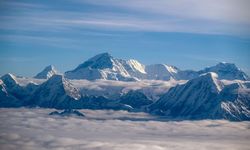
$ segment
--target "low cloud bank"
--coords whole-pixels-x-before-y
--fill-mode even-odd
[[[144,150],[187,149],[240,149],[249,149],[250,131],[250,122],[231,122],[223,120],[184,121],[155,121],[158,119],[145,113],[131,113],[124,111],[100,110],[96,111],[90,110],[81,110],[86,116],[86,118],[49,116],[48,113],[54,110],[49,109],[29,109],[21,108],[19,109],[0,109],[0,146],[2,150],[10,150],[14,149],[25,150],[34,149],[38,150],[51,149],[59,150],[63,149],[68,150],[75,149],[96,150],[94,149],[108,150],[113,149],[117,150],[138,149]]]

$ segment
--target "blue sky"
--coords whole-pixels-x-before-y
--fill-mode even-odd
[[[33,76],[49,64],[53,64],[59,71],[63,72],[74,68],[87,59],[99,53],[106,52],[110,53],[115,57],[127,59],[131,58],[136,59],[145,64],[162,63],[174,65],[182,69],[191,69],[198,70],[208,66],[214,65],[219,62],[229,62],[234,63],[241,68],[248,74],[250,74],[250,13],[248,13],[248,6],[250,6],[250,1],[246,0],[206,0],[202,1],[196,0],[181,0],[177,1],[163,0],[151,1],[153,0],[128,0],[124,1],[110,0],[45,0],[41,1],[23,0],[18,1],[8,0],[2,0],[0,3],[0,69],[0,75],[10,72],[18,75],[29,76]]]

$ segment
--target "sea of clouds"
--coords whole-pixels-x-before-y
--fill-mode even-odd
[[[247,150],[250,146],[250,122],[231,122],[224,120],[181,121],[169,121],[149,115],[145,113],[137,113],[122,111],[100,110],[79,110],[87,116],[85,117],[69,117],[51,116],[47,114],[55,110],[35,108],[30,109],[24,108],[14,109],[0,108],[0,149],[3,150],[43,150],[47,149],[60,150],[126,150],[163,150],[170,149],[177,150],[184,149],[188,150],[197,149],[208,149]]]

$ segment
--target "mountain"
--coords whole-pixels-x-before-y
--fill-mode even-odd
[[[219,102],[217,96],[221,88],[221,84],[216,78],[216,74],[212,73],[207,74],[203,75],[198,78],[193,79],[189,81],[183,85],[177,85],[176,87],[172,88],[164,95],[154,104],[149,108],[156,112],[162,112],[164,115],[173,117],[178,118],[192,117],[192,119],[199,118],[214,118],[218,116],[216,107]]]
[[[9,73],[0,78],[0,107],[19,107],[23,106],[30,107],[39,106],[39,107],[63,109],[96,109],[133,110],[146,111],[155,114],[163,115],[170,118],[179,119],[225,119],[237,121],[246,120],[250,120],[250,84],[249,77],[240,69],[235,64],[227,63],[220,63],[216,65],[199,71],[187,70],[181,70],[174,66],[163,64],[144,65],[134,59],[126,60],[115,58],[107,53],[102,53],[91,58],[81,64],[72,71],[68,71],[63,75],[58,74],[53,66],[49,66],[33,78],[19,77]],[[80,79],[88,79],[86,80],[78,80]]]
[[[18,107],[22,106],[22,102],[15,97],[9,93],[8,92],[6,89],[6,86],[2,80],[0,80],[0,107]]]
[[[198,72],[200,74],[206,73],[209,72],[214,72],[218,74],[218,79],[234,80],[238,79],[236,80],[249,80],[249,77],[239,68],[234,64],[230,63],[221,62],[214,66],[210,67],[208,67]]]
[[[1,77],[1,79],[4,84],[5,89],[9,95],[11,95],[15,97],[16,99],[23,100],[23,101],[28,99],[33,91],[32,90],[28,90],[24,87],[20,86],[17,80],[17,77],[12,74],[8,73],[10,74],[7,74]],[[30,84],[28,87],[29,87],[32,85]]]
[[[93,57],[81,64],[76,68],[74,70],[65,72],[65,77],[71,79],[85,79],[90,80],[103,79],[110,80],[129,81],[133,81],[146,79],[163,80],[170,80],[171,77],[175,79],[179,69],[173,66],[169,66],[164,64],[158,64],[146,66],[142,64],[136,60],[132,59],[128,60],[124,60],[115,58],[109,54],[107,53],[103,53],[97,55]]]
[[[115,58],[108,53],[103,53],[93,57],[81,64],[76,68],[74,70],[65,72],[65,77],[71,79],[85,79],[90,80],[103,79],[110,80],[129,81],[133,81],[137,80],[137,77],[142,77],[144,73],[145,75],[144,66],[137,61],[135,60],[131,60],[127,61],[120,59]]]
[[[110,54],[106,53],[102,53],[93,57],[81,64],[75,69],[74,70],[65,72],[65,77],[71,79],[81,79],[94,80],[99,79],[116,80],[131,81],[135,79],[131,78],[129,74],[126,70],[121,62],[117,59],[113,58]]]
[[[228,80],[241,80],[245,81],[250,79],[249,78],[240,68],[238,68],[235,64],[231,63],[220,62],[214,66],[208,67],[199,71],[187,70],[182,70],[178,71],[177,79],[182,80],[188,80],[196,78],[203,74],[211,72],[215,72],[218,76],[218,79],[223,80],[221,79]]]
[[[82,96],[81,102],[82,104],[81,109],[95,109],[93,110],[105,109],[122,110],[132,110],[131,106],[129,106],[125,104],[119,103],[119,101],[115,100],[111,100],[102,96],[84,96],[83,98]],[[75,108],[80,108],[78,107],[77,107]]]
[[[85,96],[81,95],[80,90],[73,85],[68,79],[64,78],[64,76],[60,75],[53,75],[53,76],[39,86],[32,95],[29,101],[24,105],[31,106],[38,106],[47,108],[66,109],[111,109],[121,110],[123,109],[128,110],[131,108],[129,108],[124,105],[117,102],[118,101],[111,100],[101,96]]]
[[[142,108],[140,107],[144,106],[148,105],[152,103],[152,101],[147,98],[142,92],[138,91],[131,91],[133,90],[129,91],[129,92],[125,94],[120,97],[120,103],[125,104],[137,109]]]
[[[180,71],[177,67],[173,66],[171,66],[164,64],[152,64],[154,65],[150,65],[146,66],[147,79],[152,80],[170,80],[171,78],[174,79],[178,79],[178,72]]]
[[[41,79],[47,79],[51,77],[56,74],[58,74],[58,72],[53,65],[48,65],[50,66],[45,67],[41,72],[37,74],[34,78]]]
[[[82,113],[76,110],[70,109],[65,109],[65,110],[61,112],[55,111],[54,111],[48,114],[51,115],[55,115],[65,117],[75,116],[78,117],[84,117],[86,116]]]
[[[238,121],[245,120],[250,120],[250,82],[242,83],[238,82],[226,86],[221,92],[219,96],[222,101],[221,103],[221,107],[223,112],[223,118],[230,120]]]
[[[115,58],[109,54],[107,53],[102,53],[91,58],[85,62],[81,64],[75,69],[74,70],[65,72],[65,77],[71,79],[85,79],[90,80],[103,79],[110,80],[129,81],[133,81],[146,79],[153,80],[170,80],[171,78],[175,79],[179,79],[178,73],[180,70],[176,67],[163,64],[157,64],[145,66],[136,60],[132,59],[128,60],[124,60]]]
[[[207,73],[186,82],[178,82],[181,84],[169,89],[159,100],[153,101],[149,100],[141,90],[130,91],[120,96],[120,98],[112,99],[102,96],[95,96],[87,93],[83,95],[79,88],[82,83],[88,86],[92,81],[87,81],[69,80],[60,75],[54,75],[47,80],[44,80],[38,84],[26,81],[29,78],[19,78],[11,74],[7,74],[1,77],[0,84],[0,107],[17,107],[26,106],[31,107],[36,106],[48,108],[67,109],[98,109],[129,110],[136,110],[147,111],[154,114],[163,115],[170,118],[179,119],[225,119],[237,121],[250,120],[250,81],[234,80],[219,80],[217,73]],[[98,80],[103,84],[117,84],[119,90],[119,85],[123,86],[127,82],[115,81],[109,81],[111,83],[104,83],[108,81]],[[129,89],[138,85],[136,84],[148,84],[149,80],[146,80],[126,85]],[[169,82],[157,81],[153,86],[159,86],[159,84],[169,84]],[[94,85],[92,88],[96,88],[102,90],[105,86],[101,88]],[[29,84],[24,84],[24,80]],[[152,92],[149,88],[147,92]],[[110,90],[113,88],[106,87]],[[83,82],[91,82],[87,84]],[[74,82],[80,82],[77,84]]]
[[[12,75],[14,74],[7,73],[9,74],[5,74],[5,75],[1,77],[1,79],[6,86],[6,87],[8,90],[12,90],[18,86],[18,82],[17,81],[16,76]]]
[[[79,90],[73,86],[70,82],[61,75],[53,75],[53,76],[39,86],[35,91],[30,99],[30,100],[28,105],[32,105],[36,106],[52,108],[60,108],[60,109],[73,107],[73,105],[78,105],[78,101],[81,97]]]
[[[250,100],[249,87],[240,88],[240,86],[228,85],[225,86],[219,79],[218,81],[218,75],[215,73],[208,73],[200,76],[200,77],[193,79],[189,81],[185,84],[176,86],[172,88],[156,102],[149,107],[149,111],[152,113],[159,114],[167,116],[171,118],[186,119],[223,119],[221,118],[232,120],[250,120]],[[232,89],[236,89],[240,91],[245,91],[240,93],[238,92],[235,93]]]

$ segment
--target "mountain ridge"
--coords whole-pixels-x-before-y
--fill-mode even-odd
[[[228,85],[224,85],[218,78],[217,73],[207,73],[197,78],[190,80],[186,83],[172,88],[155,103],[149,106],[149,112],[162,115],[167,116],[174,118],[185,119],[222,119],[222,118],[236,121],[243,120],[250,120],[250,94],[249,88],[247,88],[236,83]],[[241,90],[243,89],[249,92],[249,93],[239,92],[234,93],[233,89]],[[229,89],[229,91],[226,90]]]
[[[58,72],[53,65],[48,65],[50,66],[47,66],[40,72],[35,76],[34,77],[34,78],[39,79],[47,79],[51,77],[56,74],[60,74]]]
[[[153,80],[165,80],[167,81],[172,79],[179,80],[189,80],[198,77],[202,74],[210,72],[214,72],[218,75],[219,79],[236,80],[236,79],[241,80],[249,80],[249,78],[246,73],[245,73],[239,68],[235,64],[222,62],[219,63],[214,66],[208,67],[204,69],[198,71],[188,70],[182,70],[174,66],[165,64],[158,64],[144,65],[138,61],[133,59],[126,60],[115,58],[108,53],[101,53],[91,58],[79,65],[74,70],[65,72],[65,77],[71,79],[86,79],[91,80],[102,79],[123,81],[127,81],[146,80],[144,79]]]

